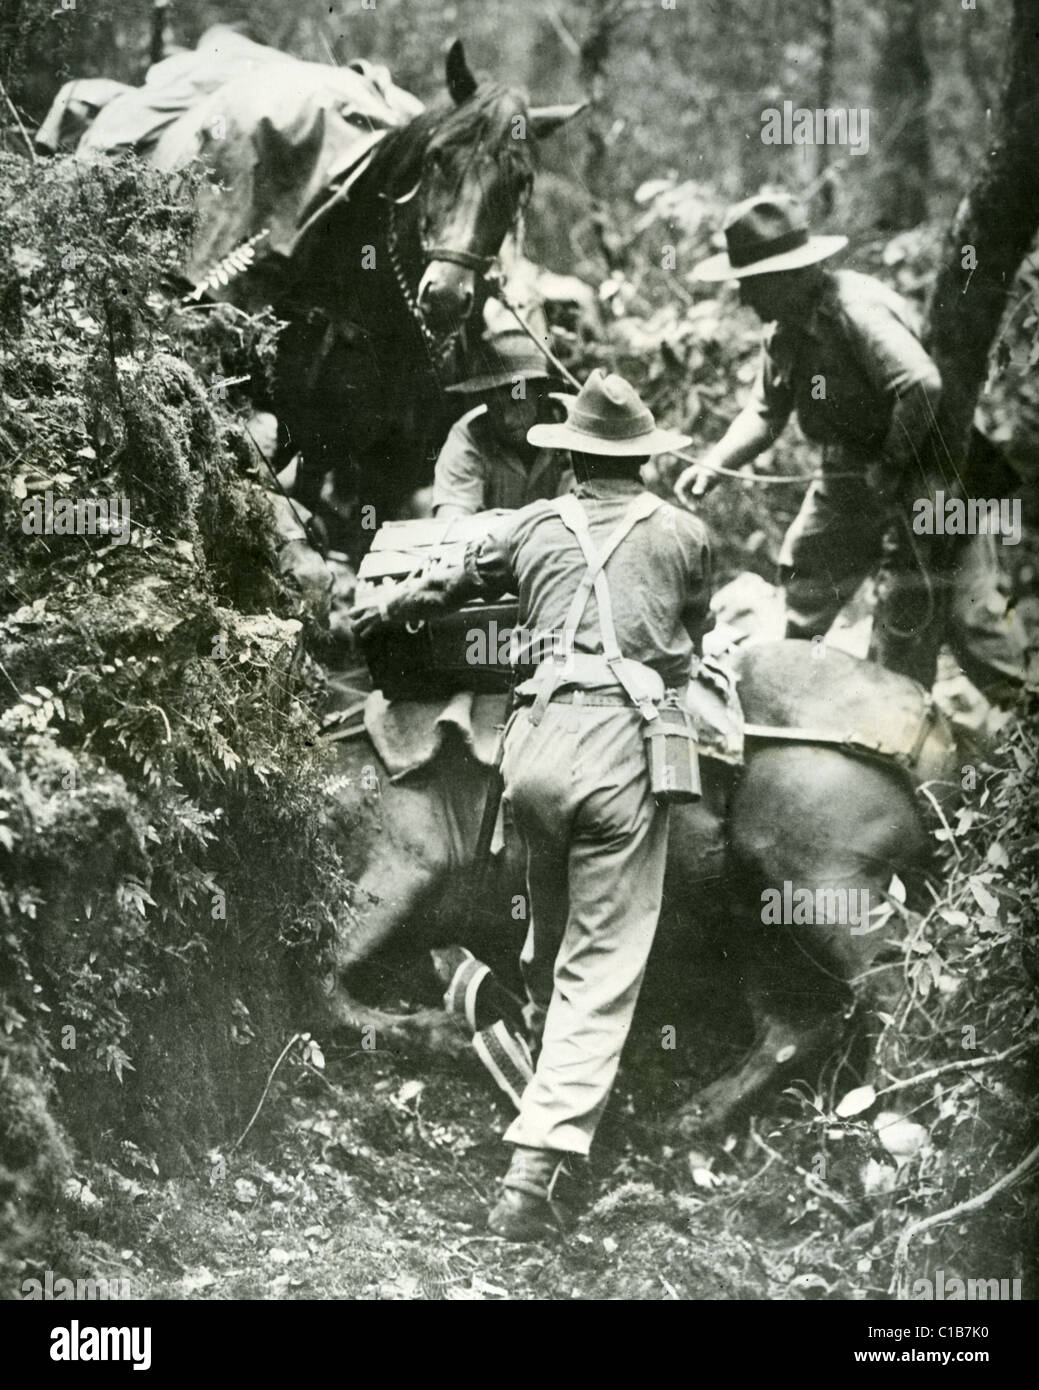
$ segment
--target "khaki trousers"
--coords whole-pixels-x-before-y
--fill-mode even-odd
[[[945,640],[967,676],[983,692],[1000,697],[1020,686],[1024,677],[1026,645],[1023,629],[1007,603],[1007,587],[1000,569],[993,535],[948,538],[918,537],[911,544],[904,524],[895,529],[893,547],[884,546],[890,520],[865,480],[814,480],[784,541],[779,560],[788,614],[787,636],[806,638],[824,634],[866,576],[880,568],[871,657],[890,669],[912,677],[929,689],[935,680],[939,648]],[[912,516],[911,502],[904,498],[899,508],[907,518]]]
[[[525,847],[530,918],[521,961],[534,1017],[544,1016],[542,1045],[534,1077],[523,1095],[520,1113],[505,1135],[507,1142],[586,1155],[614,1082],[624,1042],[628,1034],[659,917],[668,837],[667,810],[655,803],[650,790],[640,713],[633,709],[551,703],[538,727],[531,725],[527,709],[518,711],[507,730],[503,763],[504,794]]]

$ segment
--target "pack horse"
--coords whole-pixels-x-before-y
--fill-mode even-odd
[[[331,480],[344,546],[357,557],[371,533],[361,529],[361,506],[373,507],[380,523],[431,473],[431,460],[451,420],[451,400],[442,391],[455,378],[467,324],[475,324],[487,294],[483,281],[509,234],[517,231],[533,185],[538,143],[582,109],[579,104],[536,108],[521,89],[496,82],[478,82],[457,39],[446,53],[446,96],[427,107],[393,84],[386,70],[362,61],[341,68],[299,61],[217,25],[191,54],[177,54],[152,67],[142,88],[78,83],[103,105],[79,142],[76,155],[88,159],[134,150],[169,172],[201,161],[207,175],[200,194],[200,222],[183,274],[196,295],[226,300],[250,312],[269,305],[283,322],[270,396],[288,452],[298,453],[296,495],[313,509]]]

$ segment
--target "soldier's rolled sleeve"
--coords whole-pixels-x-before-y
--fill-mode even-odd
[[[470,576],[462,565],[437,567],[418,579],[403,582],[381,600],[380,606],[383,621],[413,621],[449,612],[465,603],[474,594],[474,587]]]
[[[505,593],[516,591],[518,586],[513,560],[514,527],[512,519],[508,518],[495,527],[484,537],[469,543],[466,549],[464,563],[465,572],[479,597],[490,599],[495,598]]]
[[[448,505],[459,507],[470,513],[476,513],[484,509],[485,483],[483,460],[463,419],[454,423],[448,434],[435,465],[432,502],[433,509]]]
[[[940,373],[933,360],[909,325],[901,320],[886,303],[876,302],[859,304],[853,301],[843,304],[844,313],[854,338],[862,366],[874,387],[885,396],[899,400],[917,386],[933,397],[940,393],[942,385]]]

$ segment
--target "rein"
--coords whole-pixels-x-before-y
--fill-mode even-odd
[[[716,465],[702,464],[685,451],[675,449],[668,452],[687,464],[697,464],[712,473],[759,485],[795,485],[817,480],[850,479],[860,476],[849,472],[837,472],[825,474],[821,472],[783,476],[771,476],[737,471]],[[512,314],[522,330],[560,375],[580,390],[581,383],[573,373],[555,356],[545,343],[532,329],[506,295],[503,280],[496,276],[491,283],[492,292],[506,310]]]
[[[442,337],[438,337],[429,327],[410,284],[402,262],[401,241],[397,219],[400,206],[410,201],[419,188],[417,184],[411,193],[400,199],[393,199],[385,195],[387,203],[386,238],[390,260],[397,286],[409,317],[418,332],[427,357],[431,375],[439,391],[443,389],[440,371],[443,362],[455,345],[464,326],[464,320]],[[427,248],[420,246],[423,263],[438,260],[450,261],[485,274],[496,258],[478,256],[467,251],[456,251],[449,248]]]

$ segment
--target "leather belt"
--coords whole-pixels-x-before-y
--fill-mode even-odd
[[[625,707],[634,711],[638,709],[626,694],[601,691],[597,692],[569,689],[552,693],[549,703],[560,703],[607,707]],[[534,703],[534,695],[529,696],[517,696],[517,704],[527,708]]]
[[[612,692],[604,690],[594,691],[570,688],[553,692],[549,703],[559,703],[583,705],[593,707],[616,707],[637,710],[637,707],[625,692]],[[517,703],[525,706],[533,703],[534,696],[517,698]],[[684,684],[676,688],[679,699],[683,699],[686,687]]]
[[[637,712],[637,707],[625,693],[591,692],[580,690],[565,690],[553,694],[550,703],[560,703],[607,707],[625,707]]]

